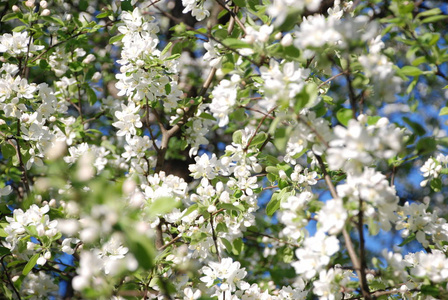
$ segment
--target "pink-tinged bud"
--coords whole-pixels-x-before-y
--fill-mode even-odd
[[[43,7],[41,8],[46,9],[48,6],[48,2],[46,1],[40,1],[40,7]]]
[[[13,5],[12,8],[13,12],[20,12],[20,8],[16,5]]]
[[[30,7],[28,8],[33,8],[35,5],[35,1],[33,0],[29,0],[25,2],[25,6]]]
[[[49,9],[45,9],[41,12],[41,16],[49,16],[51,13]]]

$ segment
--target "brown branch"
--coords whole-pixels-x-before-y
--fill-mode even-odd
[[[361,290],[362,294],[365,299],[371,299],[370,293],[368,289],[366,275],[365,277],[365,273],[361,272],[362,266],[354,248],[353,243],[349,234],[344,226],[342,230],[343,235],[349,256],[356,271],[360,282]],[[331,194],[334,199],[338,198],[337,192],[333,184],[329,175],[326,170],[324,163],[322,159],[319,155],[315,155],[324,176],[325,181],[329,189]]]
[[[246,29],[244,25],[239,19],[237,15],[238,9],[237,5],[236,7],[235,5],[234,11],[222,0],[216,0],[217,3],[221,6],[227,11],[229,12],[232,17],[243,31],[245,35],[246,33],[247,35]]]

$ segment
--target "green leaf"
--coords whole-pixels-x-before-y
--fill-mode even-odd
[[[345,126],[349,126],[348,125],[349,120],[353,118],[353,111],[350,109],[346,108],[342,108],[336,113],[336,117],[339,122]]]
[[[215,118],[211,115],[207,113],[203,113],[205,112],[201,113],[199,117],[205,119],[216,121],[216,118]]]
[[[165,214],[171,212],[172,210],[180,205],[180,202],[176,201],[173,197],[159,197],[154,200],[148,208],[149,213],[151,216],[155,216],[161,214]]]
[[[165,92],[168,96],[171,92],[171,87],[170,83],[167,83],[164,88],[165,90]]]
[[[164,56],[170,49],[172,45],[172,42],[169,42],[162,51],[160,55],[160,57]]]
[[[105,18],[111,15],[112,13],[112,11],[107,10],[109,11],[105,11],[101,13],[100,13],[95,17],[98,19]]]
[[[273,143],[279,151],[283,152],[286,148],[287,142],[289,141],[291,130],[292,132],[292,126],[285,127],[287,128],[281,127],[276,129],[273,136],[274,136]]]
[[[97,96],[94,90],[93,90],[89,85],[86,89],[88,99],[89,103],[89,104],[93,106],[97,101]]]
[[[268,216],[272,216],[280,207],[280,204],[279,193],[274,193],[271,198],[271,199],[266,208],[266,212]]]
[[[4,15],[2,19],[1,18],[1,22],[4,22],[15,19],[20,17],[21,19],[22,15],[23,14],[14,12],[12,13],[11,13]]]
[[[140,236],[136,236],[134,232],[130,235],[133,237],[128,237],[127,241],[127,245],[132,253],[135,257],[139,264],[139,266],[146,270],[152,269],[153,265],[153,259],[155,255],[154,249],[152,245],[152,241],[150,241],[145,238],[142,239]]]
[[[236,144],[242,144],[242,131],[240,130],[236,131],[235,131],[232,136],[232,141]]]
[[[7,237],[8,235],[3,228],[0,228],[0,237]]]
[[[412,241],[415,240],[415,234],[412,234],[410,235],[403,240],[404,241],[397,246],[402,247]]]
[[[198,209],[198,204],[196,203],[187,208],[186,211],[183,213],[182,218],[189,215],[190,214],[194,211]]]
[[[413,66],[404,66],[404,67],[400,69],[401,73],[406,76],[418,76],[424,73],[423,72],[423,71],[417,67]]]
[[[40,255],[41,254],[34,254],[30,259],[23,269],[22,274],[26,276],[34,267],[35,266],[38,259]]]
[[[244,249],[244,244],[241,238],[240,238],[233,240],[233,251],[232,251],[235,255],[239,255]]]
[[[121,35],[117,35],[109,39],[109,44],[113,44],[117,42],[122,40],[124,36],[124,34],[119,34]]]
[[[440,111],[439,115],[441,116],[446,115],[448,115],[448,107],[443,107]]]
[[[443,12],[438,8],[432,8],[434,9],[427,10],[417,14],[416,17],[417,18],[426,17],[430,16],[437,15],[441,14]]]
[[[439,192],[441,190],[442,186],[442,182],[440,178],[433,178],[430,182],[430,186],[435,192]]]
[[[439,294],[440,294],[440,290],[438,286],[436,285],[422,285],[420,289],[422,294],[427,295],[429,295],[438,298]]]
[[[294,258],[294,253],[293,249],[287,246],[286,246],[282,252],[283,256],[283,261],[288,264],[292,262]]]
[[[220,240],[224,245],[225,246],[227,251],[230,252],[232,252],[233,248],[231,243],[226,239],[224,238],[220,238]]]
[[[294,97],[295,101],[294,108],[295,113],[299,113],[301,109],[305,107],[309,107],[313,106],[318,94],[317,85],[314,83],[308,83],[305,87],[299,94]],[[289,101],[288,99],[284,108],[286,109],[289,105]]]
[[[164,59],[166,61],[173,60],[178,58],[182,55],[180,53],[176,53],[174,54],[173,54],[170,56]]]
[[[9,248],[4,247],[0,247],[0,257],[4,255],[9,254],[11,253]]]
[[[422,138],[417,142],[416,149],[419,155],[425,155],[433,153],[437,148],[437,144],[436,140],[432,137],[424,137],[426,138]]]
[[[422,20],[422,23],[429,23],[436,22],[447,19],[448,17],[448,15],[437,15],[435,16],[431,16]]]
[[[241,211],[241,208],[232,204],[228,203],[220,203],[219,206],[219,208],[224,208],[222,209],[228,210]]]
[[[407,117],[404,117],[402,118],[405,123],[410,126],[414,134],[419,135],[417,136],[422,136],[426,134],[426,131],[424,127],[418,123],[413,121]]]
[[[6,159],[13,157],[15,154],[16,156],[16,150],[13,146],[8,143],[5,142],[1,147],[0,150],[2,154],[2,156]]]
[[[126,0],[121,2],[121,7],[123,11],[127,11],[131,12],[133,11],[133,7],[130,0]]]
[[[252,48],[252,46],[248,43],[240,39],[234,38],[227,38],[222,41],[222,43],[226,46],[227,46],[231,48]]]
[[[85,11],[88,7],[89,3],[88,5],[88,1],[84,0],[80,0],[78,6],[78,7],[81,11]]]
[[[58,24],[58,25],[62,26],[66,26],[66,23],[65,25],[64,21],[57,17],[51,16],[41,16],[42,19],[50,23]]]
[[[251,142],[251,146],[255,146],[261,144],[262,144],[267,140],[268,136],[266,133],[262,132],[260,132],[253,138]]]
[[[233,0],[233,1],[237,6],[242,7],[246,7],[246,3],[245,0]]]
[[[243,108],[239,108],[233,112],[233,119],[237,121],[244,121],[248,118],[247,117],[245,113],[245,109]]]

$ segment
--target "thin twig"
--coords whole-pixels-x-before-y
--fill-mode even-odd
[[[264,116],[260,121],[254,133],[249,140],[246,146],[243,151],[246,152],[247,152],[248,148],[249,148],[251,143],[255,137],[259,130],[262,124],[269,114],[270,115],[277,107],[278,106],[274,106],[267,114],[268,115],[264,115]]]
[[[157,249],[160,251],[165,249],[176,242],[181,238],[183,237],[179,235],[177,236],[172,240],[166,244],[165,244],[161,247]]]
[[[221,262],[221,256],[219,251],[219,247],[218,246],[216,233],[214,228],[213,215],[211,215],[210,218],[210,224],[212,232],[212,236],[216,251],[217,256],[218,258],[218,262]]]
[[[347,72],[348,71],[344,71],[342,72],[337,74],[333,76],[332,76],[323,82],[318,86],[318,90],[326,84],[338,77],[346,74]]]
[[[82,31],[64,40],[54,44],[50,46],[44,51],[42,52],[31,61],[31,64],[39,59],[49,51],[53,48],[54,48],[76,37],[83,34],[88,33],[86,32]]]
[[[6,266],[5,265],[3,259],[7,256],[12,254],[6,254],[1,257],[0,261],[3,268],[6,276],[8,280],[8,281],[12,287],[13,290],[19,300],[21,300],[21,297],[19,293],[14,285],[14,284],[11,279]]]

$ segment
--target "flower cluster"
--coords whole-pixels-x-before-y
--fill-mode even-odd
[[[48,213],[50,209],[49,204],[39,208],[37,205],[33,204],[29,209],[24,212],[22,209],[15,209],[12,217],[6,217],[6,220],[9,224],[3,229],[7,234],[5,241],[2,241],[3,246],[9,249],[13,255],[20,259],[24,259],[28,260],[31,256],[37,253],[41,254],[37,262],[37,263],[41,265],[45,264],[47,260],[51,258],[50,248],[53,241],[58,239],[62,236],[57,227],[59,222],[55,220],[50,220]],[[38,241],[38,243],[34,242],[31,238],[33,238]]]
[[[429,203],[412,203],[406,202],[404,206],[400,206],[397,212],[398,218],[396,225],[396,230],[402,230],[401,234],[403,238],[415,235],[415,238],[425,247],[429,246],[430,242],[438,248],[444,251],[445,247],[444,245],[448,240],[448,225],[445,219],[438,216],[437,210],[433,212],[427,211]]]
[[[364,166],[369,166],[373,163],[375,159],[388,159],[396,155],[401,151],[403,142],[403,132],[393,124],[390,124],[388,119],[382,118],[374,125],[368,125],[366,115],[359,115],[358,120],[350,119],[347,128],[340,126],[335,126],[334,131],[336,138],[329,143],[330,147],[327,151],[329,167],[333,170],[342,169],[349,173],[358,173],[362,172]]]
[[[305,80],[309,77],[310,73],[309,69],[300,68],[296,62],[286,62],[280,63],[271,58],[269,68],[264,66],[260,68],[261,77],[264,81],[263,89],[265,100],[260,102],[260,106],[267,111],[269,111],[276,106],[279,105],[284,109],[286,109],[290,106],[294,105],[294,101],[289,100],[295,98],[302,90],[305,84]]]
[[[420,170],[425,178],[420,184],[422,187],[426,186],[428,182],[429,182],[433,179],[439,178],[440,175],[442,171],[442,169],[448,165],[448,157],[442,154],[438,154],[437,158],[431,157],[429,158],[420,169]]]

